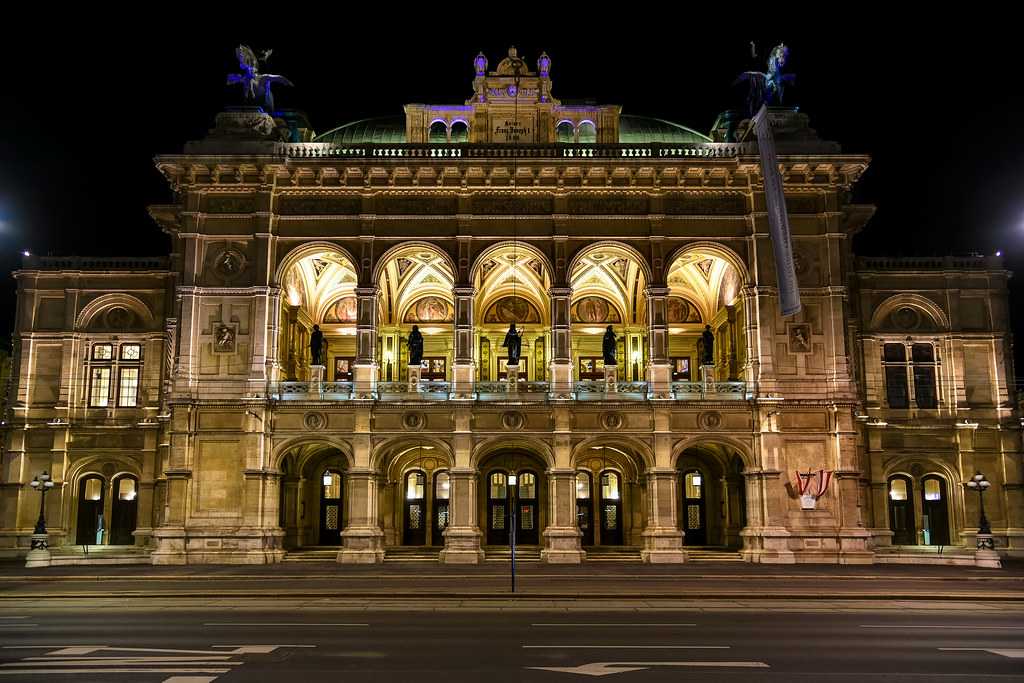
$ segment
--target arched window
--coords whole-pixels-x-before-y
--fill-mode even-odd
[[[469,143],[469,128],[465,121],[456,121],[452,123],[450,131],[450,143]]]
[[[600,533],[602,545],[618,545],[622,544],[621,483],[621,477],[617,472],[611,471],[601,472],[600,481]]]
[[[576,510],[577,524],[582,534],[582,545],[589,546],[594,544],[592,520],[591,477],[589,472],[579,471],[576,475],[575,487],[576,493]]]
[[[426,541],[426,473],[416,470],[406,474],[405,480],[404,523],[404,545],[424,545]]]
[[[439,471],[434,476],[433,511],[432,545],[437,546],[444,545],[443,533],[449,524],[450,516],[450,499],[451,495],[450,478],[448,471]]]
[[[922,517],[921,524],[925,545],[948,545],[950,541],[950,534],[948,516],[948,505],[945,480],[937,475],[928,475],[922,479]]]
[[[136,478],[130,475],[122,475],[114,481],[109,542],[113,545],[134,545],[133,533],[136,529],[137,517],[137,505],[138,483]]]
[[[446,123],[442,121],[435,121],[430,126],[428,133],[428,143],[435,144],[442,144],[448,142],[448,129]]]
[[[103,543],[103,531],[108,527],[103,518],[106,482],[100,475],[90,475],[81,479],[79,485],[79,492],[76,543],[80,545],[99,545]]]
[[[578,142],[582,144],[595,144],[597,141],[597,133],[596,128],[592,122],[588,121],[583,121],[578,128]]]
[[[575,131],[572,123],[568,121],[561,121],[556,127],[556,142],[566,144],[571,144],[575,142]]]

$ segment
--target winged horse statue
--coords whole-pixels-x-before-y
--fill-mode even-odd
[[[258,101],[266,112],[274,112],[274,101],[270,85],[277,83],[289,86],[293,86],[290,80],[281,75],[260,73],[260,64],[266,62],[272,53],[272,50],[265,50],[258,55],[249,47],[245,45],[239,45],[235,51],[242,73],[228,75],[227,80],[228,85],[238,84],[242,86],[244,95],[246,101]]]

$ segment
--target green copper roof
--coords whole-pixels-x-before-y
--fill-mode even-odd
[[[404,116],[388,116],[382,117],[370,118],[349,122],[315,137],[313,141],[332,143],[339,145],[375,143],[388,144],[406,143]]]
[[[619,142],[623,144],[670,143],[702,143],[711,142],[711,138],[679,124],[661,119],[633,115],[621,114],[619,121]]]
[[[406,143],[404,115],[370,118],[349,122],[315,137],[314,141],[331,143],[341,145],[375,143],[386,144]],[[655,118],[624,114],[620,116],[619,142],[625,144],[670,143],[699,143],[712,142],[709,137],[677,123]]]

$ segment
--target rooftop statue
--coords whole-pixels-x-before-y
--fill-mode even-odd
[[[749,83],[748,105],[751,116],[755,113],[764,105],[777,105],[782,103],[785,84],[795,81],[795,74],[783,74],[782,69],[787,62],[789,49],[781,43],[772,49],[768,57],[768,72],[749,71],[743,72],[734,83],[739,83],[745,81]],[[756,55],[754,46],[751,42],[752,54]]]
[[[263,74],[259,71],[261,62],[265,63],[272,54],[272,50],[265,50],[258,57],[252,49],[245,45],[241,45],[236,48],[236,54],[242,74],[229,74],[227,80],[228,85],[241,84],[246,102],[259,102],[266,113],[274,112],[274,103],[271,86],[274,82],[289,86],[294,86],[285,76],[273,74]]]

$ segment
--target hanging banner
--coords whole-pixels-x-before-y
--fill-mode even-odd
[[[798,282],[796,277],[782,179],[779,172],[774,140],[766,105],[762,106],[752,122],[757,137],[760,156],[767,212],[776,265],[781,312],[783,316],[791,316],[801,311],[801,305]]]

